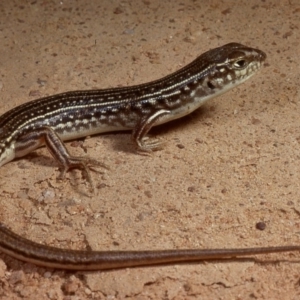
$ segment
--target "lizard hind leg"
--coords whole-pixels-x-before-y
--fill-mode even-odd
[[[17,156],[22,156],[31,151],[45,144],[47,148],[56,161],[58,161],[61,166],[61,172],[58,179],[64,179],[66,172],[72,169],[81,169],[85,175],[89,184],[90,184],[92,191],[94,191],[94,187],[91,175],[89,170],[94,170],[94,168],[101,167],[108,169],[108,166],[94,159],[87,157],[82,157],[72,156],[68,151],[63,142],[57,133],[50,127],[45,126],[45,127],[38,128],[34,131],[26,134],[18,138],[16,149]]]

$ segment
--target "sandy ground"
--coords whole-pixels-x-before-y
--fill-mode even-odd
[[[156,79],[175,71],[209,49],[231,42],[238,42],[266,51],[268,58],[266,66],[248,82],[210,102],[189,116],[154,129],[150,133],[167,141],[165,148],[151,156],[136,155],[129,132],[104,134],[66,145],[72,154],[90,156],[106,162],[112,169],[92,174],[97,187],[94,195],[90,194],[89,187],[79,172],[69,174],[64,182],[57,182],[58,166],[44,147],[24,158],[2,166],[0,170],[1,202],[0,221],[21,235],[43,244],[72,249],[117,250],[241,247],[300,244],[299,103],[300,6],[298,1],[227,0],[195,1],[24,1],[13,0],[0,2],[0,113],[31,100],[64,91],[132,85]],[[44,268],[20,262],[5,255],[0,254],[0,299],[228,299],[300,299],[300,253],[286,253],[225,262],[220,261],[97,272],[67,272]],[[265,230],[257,230],[256,225],[259,221],[266,224]]]

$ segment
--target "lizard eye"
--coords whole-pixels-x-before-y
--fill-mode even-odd
[[[240,59],[242,60],[238,60],[234,62],[233,66],[238,69],[244,68],[247,64],[246,60]]]

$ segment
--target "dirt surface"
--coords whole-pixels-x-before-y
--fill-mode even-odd
[[[111,170],[92,174],[97,187],[93,196],[80,172],[69,173],[63,182],[57,182],[58,166],[45,148],[0,167],[1,200],[0,221],[16,232],[39,243],[70,249],[115,250],[202,248],[243,247],[300,244],[299,105],[300,1],[227,0],[195,1],[22,1],[12,0],[0,2],[0,113],[36,98],[65,91],[133,85],[162,77],[182,67],[207,50],[231,42],[237,42],[261,49],[269,55],[266,66],[253,78],[235,89],[209,102],[199,110],[184,118],[154,129],[150,133],[166,141],[164,149],[149,156],[137,155],[129,132],[105,134],[66,144],[73,155],[88,155],[108,164]],[[0,253],[0,299],[242,299],[300,299],[300,253],[286,253],[225,262],[220,261],[97,272],[64,272],[23,263]],[[263,222],[267,225],[263,231],[256,228],[258,222]]]

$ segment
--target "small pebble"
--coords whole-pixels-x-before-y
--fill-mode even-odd
[[[257,223],[256,224],[256,229],[261,230],[261,231],[265,230],[266,226],[266,223],[264,222],[259,222]]]

